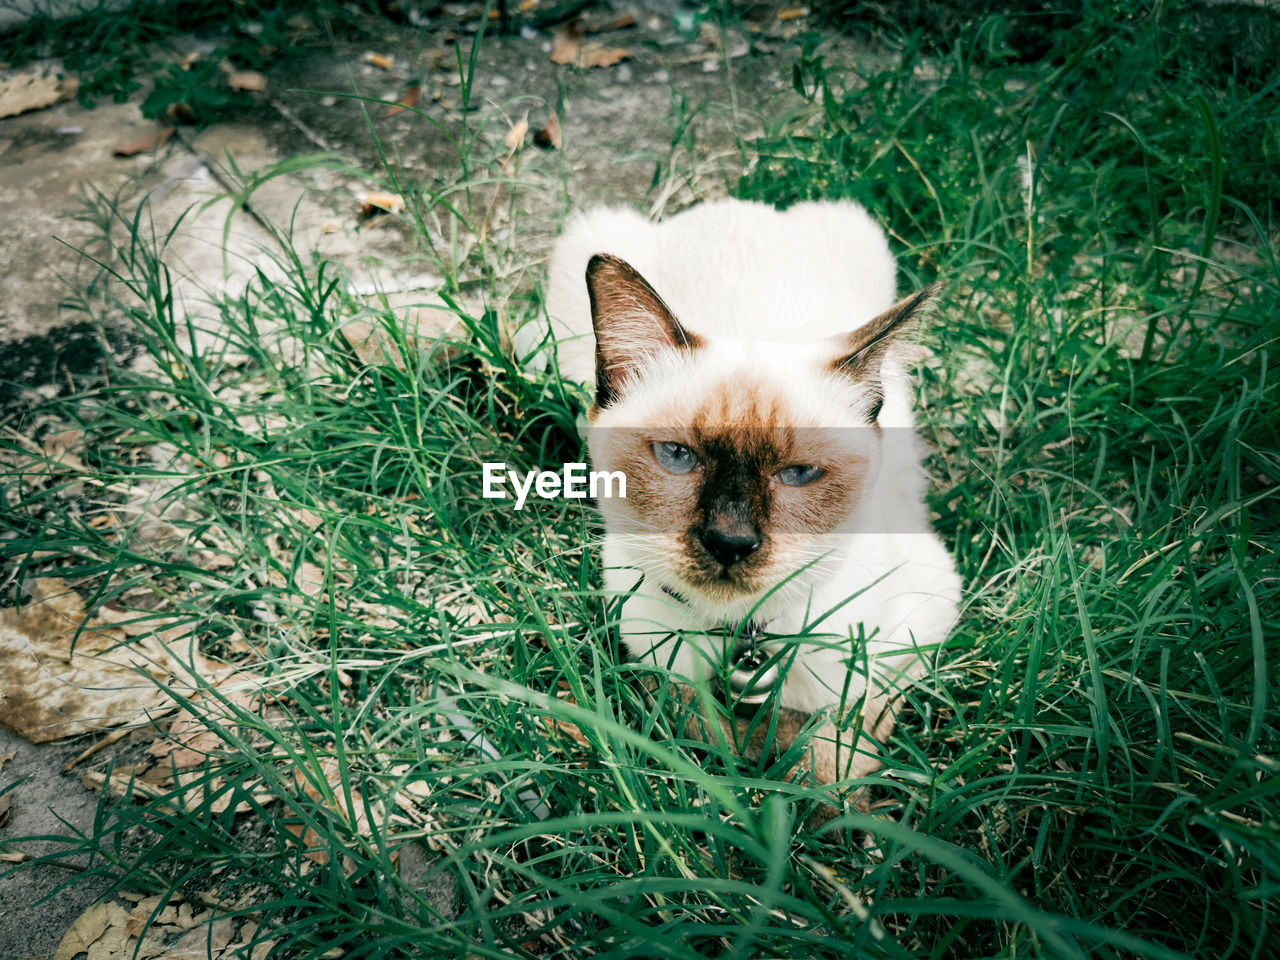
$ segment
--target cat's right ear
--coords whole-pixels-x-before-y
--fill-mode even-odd
[[[838,355],[832,364],[833,371],[859,378],[874,379],[878,374],[880,364],[890,344],[914,323],[935,301],[942,286],[940,282],[934,282],[919,291],[904,298],[881,314],[849,333],[837,338]]]
[[[630,264],[615,256],[596,254],[588,263],[586,276],[596,343],[596,405],[604,408],[617,400],[625,383],[646,360],[670,348],[694,348],[700,345],[699,338],[683,328],[659,295]]]

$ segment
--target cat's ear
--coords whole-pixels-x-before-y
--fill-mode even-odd
[[[860,379],[875,379],[888,348],[933,302],[941,288],[941,282],[934,282],[921,290],[904,298],[883,313],[852,331],[836,338],[838,353],[831,370]]]
[[[694,348],[700,345],[700,339],[684,329],[658,294],[630,264],[615,256],[596,254],[588,263],[586,276],[596,343],[597,406],[606,407],[617,399],[625,382],[643,362],[666,349],[675,348]]]

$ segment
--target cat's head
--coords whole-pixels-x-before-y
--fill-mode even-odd
[[[589,414],[592,469],[625,472],[627,498],[601,501],[609,534],[630,544],[640,566],[671,591],[730,606],[768,590],[828,551],[829,536],[847,524],[876,477],[882,454],[883,360],[893,342],[938,290],[932,285],[844,335],[808,342],[754,341],[702,336],[681,324],[650,284],[623,259],[597,254],[588,264],[587,277],[596,341],[596,401]]]

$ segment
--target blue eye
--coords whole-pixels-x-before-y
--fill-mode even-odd
[[[687,447],[674,441],[654,442],[651,447],[655,460],[665,469],[674,474],[686,474],[692,471],[698,464],[698,457]]]
[[[789,486],[804,486],[814,482],[825,475],[825,469],[808,465],[792,465],[779,470],[774,476],[783,484]]]

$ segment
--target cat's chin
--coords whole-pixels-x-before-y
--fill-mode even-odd
[[[761,593],[762,585],[753,578],[732,574],[726,574],[719,576],[698,575],[693,577],[686,577],[684,585],[690,588],[707,600],[717,602],[727,602],[739,600]]]
[[[676,597],[685,604],[704,613],[731,617],[747,615],[776,586],[775,582],[744,570],[728,570],[716,575],[701,571],[684,570],[679,575],[662,578],[664,592]]]

